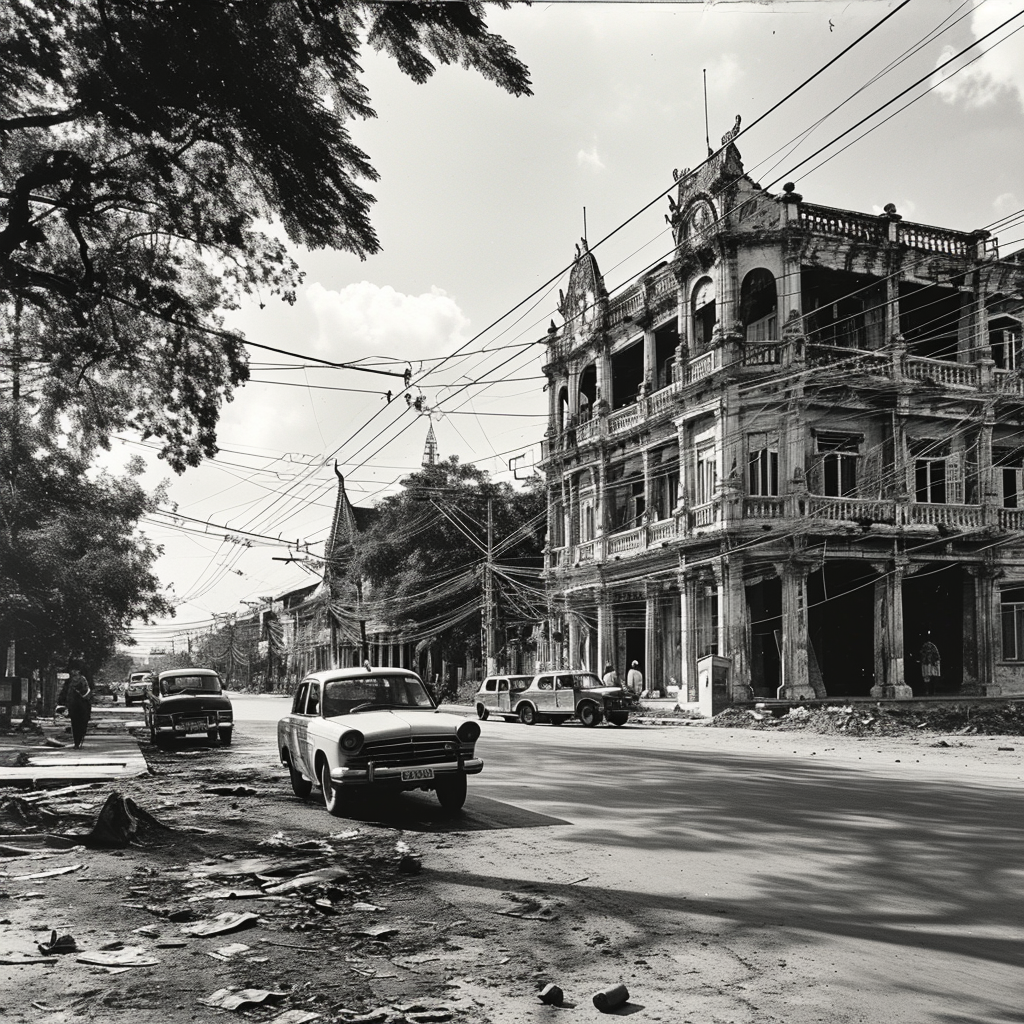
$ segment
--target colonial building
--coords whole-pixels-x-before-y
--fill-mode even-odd
[[[891,204],[877,216],[810,204],[789,184],[773,195],[746,176],[734,141],[739,120],[720,151],[695,171],[679,173],[669,217],[675,242],[671,258],[613,297],[608,295],[596,259],[583,242],[546,344],[551,416],[542,460],[548,488],[549,530],[545,569],[550,614],[544,657],[553,664],[598,669],[611,662],[621,674],[637,659],[653,688],[678,687],[681,699],[695,700],[700,659],[718,656],[731,699],[1024,693],[1024,390],[1021,333],[1023,266],[1018,254],[1004,261],[987,231],[962,232],[905,221]]]

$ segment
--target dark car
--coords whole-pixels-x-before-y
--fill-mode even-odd
[[[216,671],[208,669],[184,668],[160,672],[145,701],[145,717],[152,742],[205,736],[212,742],[229,745],[232,739],[233,715],[230,699],[222,692],[221,679]]]

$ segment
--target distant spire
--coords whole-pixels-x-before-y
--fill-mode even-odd
[[[438,458],[438,445],[432,423],[431,423],[427,433],[422,461],[422,466],[432,466],[437,464]]]

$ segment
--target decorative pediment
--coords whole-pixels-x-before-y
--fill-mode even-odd
[[[566,336],[578,339],[589,335],[604,318],[607,304],[607,292],[595,258],[590,252],[585,239],[581,239],[581,245],[576,246],[576,260],[570,273],[567,293],[560,290],[558,309],[564,320]]]

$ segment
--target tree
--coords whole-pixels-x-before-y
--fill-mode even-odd
[[[505,40],[487,31],[481,3],[344,2],[321,0],[13,0],[0,6],[0,304],[0,328],[11,378],[22,374],[37,403],[62,411],[52,422],[94,443],[128,425],[160,440],[162,454],[177,472],[216,452],[215,429],[221,405],[248,376],[240,335],[223,330],[222,313],[248,294],[292,300],[302,274],[268,224],[277,221],[291,242],[312,248],[331,247],[366,256],[380,249],[368,215],[373,198],[361,185],[377,178],[368,157],[350,138],[348,122],[374,116],[358,62],[363,45],[387,53],[415,82],[426,82],[439,62],[472,68],[514,95],[530,95],[528,73]]]
[[[546,527],[544,491],[537,483],[522,491],[491,481],[487,473],[455,456],[435,465],[426,466],[403,481],[403,491],[379,502],[373,524],[364,532],[343,568],[343,581],[363,583],[365,602],[360,613],[402,629],[435,637],[442,657],[452,661],[467,652],[479,654],[483,576],[486,554],[488,500],[492,511],[496,581],[506,641],[519,635],[519,628],[543,616],[543,600],[538,591],[543,539]]]
[[[92,672],[113,653],[116,645],[132,642],[128,629],[133,620],[173,613],[151,568],[160,550],[135,531],[140,518],[154,507],[157,497],[147,495],[132,476],[143,470],[141,460],[131,466],[128,475],[117,477],[89,471],[90,456],[56,444],[45,429],[21,416],[21,412],[12,402],[0,402],[0,644],[16,641],[20,672],[57,668],[74,659]]]

